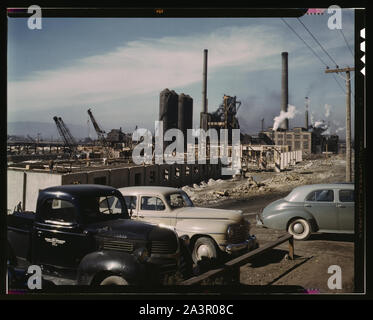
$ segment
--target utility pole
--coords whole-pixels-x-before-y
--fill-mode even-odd
[[[351,81],[350,72],[355,71],[355,67],[346,67],[348,68],[326,69],[324,73],[338,73],[345,72],[346,74],[346,129],[346,182],[352,182],[351,159]]]

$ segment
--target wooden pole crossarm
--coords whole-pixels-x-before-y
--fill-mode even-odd
[[[355,71],[355,68],[353,67],[346,67],[348,68],[339,69],[341,68],[333,69],[327,69],[326,68],[325,73],[337,73],[344,72]]]

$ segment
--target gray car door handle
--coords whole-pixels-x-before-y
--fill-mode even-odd
[[[312,205],[310,204],[305,204],[304,207],[312,207]]]
[[[140,215],[141,216],[137,216],[140,218],[144,218],[144,216]]]
[[[337,207],[340,208],[345,208],[345,206],[341,204],[337,204]]]

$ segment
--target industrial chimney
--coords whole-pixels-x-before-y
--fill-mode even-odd
[[[281,53],[282,57],[282,68],[281,95],[281,111],[286,112],[288,111],[288,54],[287,52],[283,52]],[[279,128],[287,130],[289,129],[289,120],[286,118],[280,123]]]
[[[200,117],[200,128],[207,130],[208,128],[208,119],[209,117],[207,107],[207,60],[208,50],[204,48],[203,67],[203,76],[202,97],[202,111]]]
[[[308,116],[309,110],[308,112],[309,108],[309,98],[307,97],[305,97],[306,108],[305,115],[305,128],[308,132],[309,124],[309,119],[308,121],[309,114]]]

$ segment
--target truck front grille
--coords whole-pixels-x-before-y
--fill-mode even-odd
[[[171,244],[169,242],[163,241],[152,241],[151,249],[151,253],[154,254],[173,254],[175,253],[177,248],[176,248]]]
[[[132,243],[128,241],[121,240],[119,241],[111,240],[107,240],[103,242],[102,249],[107,250],[112,250],[125,252],[132,253],[134,248],[133,243]]]

